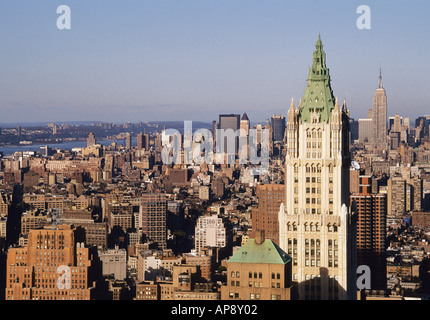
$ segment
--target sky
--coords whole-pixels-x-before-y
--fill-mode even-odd
[[[342,102],[345,98],[352,118],[365,117],[372,104],[373,94],[377,87],[380,67],[388,99],[388,115],[393,117],[397,113],[414,121],[416,117],[430,113],[430,92],[428,76],[430,72],[430,9],[430,1],[346,0],[134,0],[0,0],[0,123],[89,121],[128,122],[171,120],[176,121],[189,120],[210,122],[223,113],[247,113],[252,122],[262,122],[274,115],[286,114],[293,97],[297,103],[303,95],[315,45],[320,33],[327,57],[334,94]],[[71,8],[71,30],[57,29],[57,8],[62,4]],[[367,5],[371,11],[371,30],[357,29],[357,7]]]

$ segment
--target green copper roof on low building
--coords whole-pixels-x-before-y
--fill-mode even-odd
[[[316,44],[316,49],[313,54],[313,63],[308,75],[307,84],[302,101],[302,105],[299,111],[299,118],[301,122],[311,122],[311,117],[313,112],[317,112],[320,116],[320,122],[328,122],[330,118],[332,109],[334,108],[335,100],[331,86],[331,80],[329,70],[326,65],[326,55],[323,49],[323,47],[320,35]]]
[[[264,264],[285,264],[290,261],[291,261],[291,257],[280,248],[271,240],[267,239],[260,245],[256,243],[255,239],[250,239],[227,261],[230,263],[241,263]]]

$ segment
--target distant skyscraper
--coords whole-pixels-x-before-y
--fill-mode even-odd
[[[277,116],[278,115],[273,115],[271,119],[271,124],[273,132],[273,136],[272,137],[274,142],[280,142],[284,140],[285,130],[286,126],[286,122],[284,117],[283,115]]]
[[[87,140],[87,146],[88,148],[92,147],[96,145],[96,141],[95,136],[93,132],[90,132],[88,137]]]
[[[214,144],[216,141],[216,134],[218,127],[218,121],[214,120],[212,123],[212,132]]]
[[[359,122],[354,120],[353,118],[350,118],[350,142],[353,143],[354,141],[359,139]]]
[[[373,129],[372,142],[375,147],[379,147],[386,148],[387,146],[387,100],[386,91],[382,85],[382,75],[380,72],[379,81],[379,86],[375,91],[373,101],[373,105],[371,111],[372,120],[373,124]]]
[[[240,139],[245,139],[244,143],[242,148],[245,148],[245,150],[241,150],[242,153],[241,153],[244,157],[248,157],[249,149],[249,138],[250,122],[248,117],[246,113],[244,113],[240,121],[240,131],[241,129],[240,135]]]
[[[143,133],[139,133],[137,136],[137,150],[142,150],[144,147],[143,143],[144,138]]]
[[[346,107],[346,102],[341,109],[331,90],[329,70],[326,66],[326,57],[320,37],[313,55],[313,64],[309,71],[307,86],[298,110],[292,102],[288,115],[287,128],[287,153],[285,161],[285,199],[279,211],[279,227],[280,247],[292,257],[293,261],[292,269],[294,282],[297,287],[299,299],[310,300],[355,299],[356,291],[355,242],[354,234],[355,228],[349,208],[350,199],[349,184],[349,173],[351,161],[349,147],[349,112]]]
[[[359,142],[363,144],[371,142],[373,138],[373,120],[371,119],[366,118],[362,119],[358,119],[358,136]]]
[[[236,114],[224,114],[219,116],[219,129],[224,130],[227,134],[227,130],[231,129],[234,134],[240,129],[240,115]],[[229,163],[234,163],[234,160],[238,152],[239,146],[239,138],[237,135],[234,141],[229,141],[225,135],[223,140],[224,146],[220,151],[225,153],[229,159]],[[229,143],[234,145],[231,150],[235,153],[230,152],[227,148]],[[221,143],[219,140],[217,143]]]
[[[132,140],[131,135],[132,134],[128,133],[126,135],[126,148],[127,150],[131,150],[132,144]]]
[[[150,138],[149,134],[144,133],[144,147],[147,152],[150,148]]]

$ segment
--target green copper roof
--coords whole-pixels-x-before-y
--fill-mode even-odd
[[[250,239],[227,261],[230,263],[251,263],[258,264],[262,263],[267,264],[286,264],[292,258],[280,248],[270,239],[266,239],[261,245],[257,245],[254,239]]]
[[[326,54],[325,54],[320,36],[316,44],[316,49],[313,54],[313,62],[312,66],[309,70],[309,73],[307,81],[307,86],[302,101],[302,105],[299,111],[299,117],[301,122],[311,122],[311,115],[313,111],[320,113],[320,122],[328,122],[330,118],[332,109],[334,108],[335,100],[330,83],[331,81],[328,68],[326,66]]]

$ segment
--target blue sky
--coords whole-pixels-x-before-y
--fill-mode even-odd
[[[403,1],[305,0],[298,1],[278,0],[78,0],[1,0],[0,6],[0,123],[26,121],[47,121],[60,122],[86,120],[93,121],[130,122],[161,120],[190,120],[213,121],[222,113],[247,113],[252,122],[263,121],[275,114],[286,114],[292,97],[298,101],[304,92],[308,70],[319,32],[324,45],[334,93],[342,101],[345,97],[353,118],[365,117],[378,83],[379,67],[383,73],[383,83],[388,95],[388,113],[410,117],[413,122],[417,116],[430,113],[430,94],[428,76],[430,72],[430,18],[430,2],[426,0]],[[364,4],[371,8],[372,30],[360,30],[356,27],[357,7]],[[58,5],[67,5],[71,7],[72,29],[60,31],[56,26]]]

